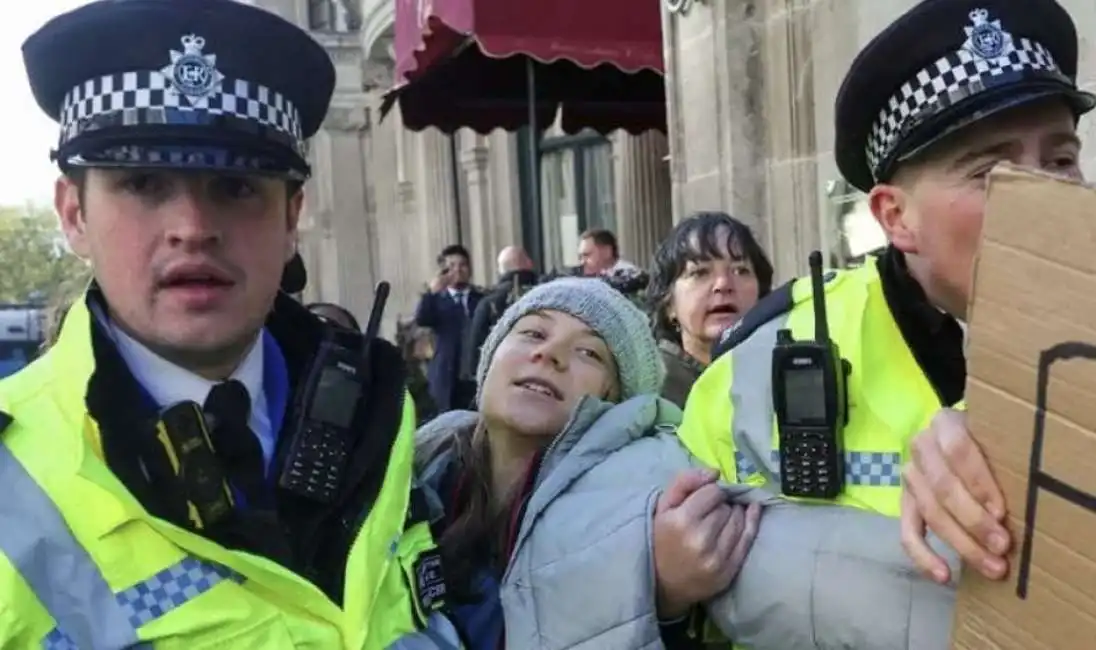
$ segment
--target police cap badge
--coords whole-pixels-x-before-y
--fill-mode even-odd
[[[40,107],[62,127],[55,157],[62,169],[80,166],[168,167],[237,171],[303,180],[308,174],[306,141],[320,129],[334,89],[335,71],[329,55],[308,33],[270,11],[232,0],[127,0],[90,3],[51,20],[23,43],[23,55],[31,88]]]
[[[922,0],[871,41],[855,59],[839,91],[835,109],[835,153],[840,171],[851,184],[864,191],[890,178],[898,164],[962,128],[1005,109],[1049,97],[1060,96],[1078,117],[1096,107],[1096,97],[1077,88],[1078,40],[1075,26],[1067,11],[1054,0]]]

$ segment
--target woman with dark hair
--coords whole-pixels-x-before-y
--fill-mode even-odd
[[[720,212],[699,212],[679,222],[656,250],[648,293],[648,304],[668,372],[662,396],[683,407],[692,384],[711,361],[710,350],[724,330],[732,326],[772,288],[773,267],[748,226],[727,214]]]

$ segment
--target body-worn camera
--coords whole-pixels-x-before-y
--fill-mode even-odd
[[[194,530],[205,530],[227,520],[232,515],[235,505],[233,496],[224,467],[216,455],[200,405],[187,401],[175,405],[164,410],[156,424],[156,438],[162,447],[175,482],[180,486],[186,505],[187,517]]]

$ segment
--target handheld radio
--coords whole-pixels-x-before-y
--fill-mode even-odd
[[[815,328],[814,340],[795,341],[788,329],[778,331],[772,366],[773,405],[778,427],[782,492],[787,496],[823,499],[834,499],[843,491],[845,478],[843,431],[848,418],[846,384],[851,367],[841,356],[838,347],[829,337],[821,253],[815,250],[810,256],[810,271]]]
[[[351,427],[362,397],[366,392],[370,374],[369,353],[372,343],[378,333],[391,286],[386,282],[380,282],[377,287],[374,301],[360,350],[346,348],[329,339],[323,343],[303,387],[299,420],[279,482],[280,487],[300,496],[329,505],[337,498],[356,434]]]

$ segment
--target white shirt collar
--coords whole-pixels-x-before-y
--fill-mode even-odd
[[[96,318],[104,327],[133,376],[160,406],[165,407],[184,401],[192,401],[202,405],[212,388],[218,383],[204,378],[161,357],[117,327],[98,304],[89,301],[89,308]],[[251,398],[251,410],[249,425],[258,437],[266,459],[273,456],[275,439],[271,431],[271,425],[263,382],[264,352],[260,334],[246,356],[230,377],[241,382],[246,388]]]
[[[134,376],[158,404],[167,406],[188,400],[203,404],[210,391],[218,382],[206,379],[159,356],[121,330],[109,321],[107,326],[120,354]],[[253,403],[263,394],[263,347],[258,338],[230,378],[240,381],[247,389]]]

